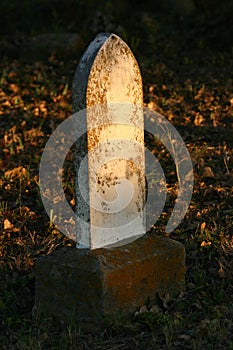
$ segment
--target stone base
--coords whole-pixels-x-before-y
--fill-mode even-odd
[[[185,266],[185,251],[182,244],[167,238],[162,238],[152,234],[147,234],[137,240],[124,246],[109,249],[81,250],[74,248],[67,248],[59,249],[50,255],[42,257],[36,262],[36,285],[35,308],[38,315],[42,314],[51,315],[65,322],[74,321],[88,321],[98,320],[107,315],[113,316],[121,314],[125,315],[135,311],[149,300],[153,303],[157,293],[161,294],[168,293],[173,296],[184,290]]]

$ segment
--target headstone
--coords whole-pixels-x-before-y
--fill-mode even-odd
[[[76,176],[76,214],[83,220],[77,226],[77,247],[94,249],[113,244],[145,233],[143,210],[145,199],[144,133],[143,110],[143,95],[141,74],[137,63],[129,47],[117,35],[104,33],[98,35],[90,45],[81,59],[74,78],[73,91],[74,98],[73,113],[86,109],[87,136],[77,141],[75,160],[76,174],[78,174],[83,159],[87,154],[87,160],[82,170],[82,176]],[[124,159],[128,147],[129,159]],[[83,198],[83,193],[86,193],[86,199]],[[126,207],[127,197],[129,203]],[[136,140],[138,145],[133,144]],[[133,199],[131,193],[133,188]],[[76,128],[79,122],[77,117],[77,123]],[[119,193],[116,193],[116,187]]]
[[[36,264],[36,282],[35,309],[38,314],[44,313],[55,316],[63,321],[99,321],[106,315],[113,316],[133,312],[147,301],[154,303],[158,294],[162,295],[166,293],[174,296],[184,290],[185,262],[185,252],[182,244],[167,238],[158,237],[154,234],[145,233],[143,209],[145,202],[145,171],[143,145],[142,81],[137,63],[128,46],[115,34],[100,34],[90,45],[80,61],[74,80],[74,112],[86,109],[85,120],[87,132],[77,141],[75,154],[76,180],[76,213],[82,220],[77,221],[77,247],[56,250],[53,254],[40,258]],[[79,127],[80,120],[75,118],[74,128]],[[118,198],[114,192],[117,184],[119,188]],[[122,178],[127,178],[127,188],[123,182]],[[134,188],[133,196],[129,188]],[[124,211],[118,211],[123,205]]]

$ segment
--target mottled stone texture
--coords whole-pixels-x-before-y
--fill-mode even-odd
[[[85,108],[87,134],[77,140],[74,155],[74,164],[76,173],[75,180],[76,214],[82,220],[77,220],[76,230],[77,234],[77,247],[93,249],[100,248],[131,237],[145,234],[145,220],[143,210],[145,202],[145,166],[144,141],[143,93],[140,69],[132,52],[123,40],[114,34],[100,33],[90,44],[81,58],[76,71],[73,83],[73,112],[76,113]],[[82,121],[77,117],[74,128],[79,129]],[[83,176],[78,176],[81,167]],[[87,155],[87,163],[82,161]],[[85,200],[83,193],[87,194]],[[131,199],[131,187],[133,191]]]
[[[145,303],[149,298],[153,303],[157,294],[170,293],[173,297],[184,289],[185,261],[185,252],[182,244],[166,238],[157,237],[153,234],[147,234],[136,241],[124,246],[109,249],[81,250],[74,248],[60,249],[51,254],[39,259],[36,265],[36,297],[35,304],[38,314],[44,313],[48,315],[52,315],[66,322],[71,320],[82,321],[96,321],[107,315],[129,314]]]

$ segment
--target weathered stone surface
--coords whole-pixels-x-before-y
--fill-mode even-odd
[[[39,314],[43,313],[54,316],[67,322],[71,320],[82,321],[96,321],[106,315],[115,315],[131,313],[150,299],[153,304],[157,293],[161,294],[168,293],[173,297],[184,289],[185,261],[185,252],[182,244],[167,238],[157,237],[153,234],[147,234],[136,241],[124,246],[108,249],[101,249],[93,250],[70,248],[57,250],[52,254],[39,259],[36,265],[36,291],[35,308]]]
[[[143,95],[141,74],[137,63],[129,47],[116,34],[101,33],[90,44],[80,61],[75,76],[73,86],[73,111],[77,112],[85,108],[86,112],[87,135],[79,139],[76,144],[75,159],[76,174],[78,173],[85,154],[88,159],[80,177],[76,176],[75,181],[76,207],[76,214],[84,221],[79,221],[77,225],[77,247],[94,249],[109,245],[133,236],[138,236],[145,233],[143,210],[145,199],[145,167],[144,144]],[[127,196],[130,197],[129,182],[133,189],[132,199],[125,205]],[[116,189],[117,186],[122,188],[120,196]],[[74,128],[79,128],[79,118]],[[87,201],[83,197],[83,193],[86,193]],[[122,179],[128,180],[123,183]]]

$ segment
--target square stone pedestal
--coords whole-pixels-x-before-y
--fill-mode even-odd
[[[75,248],[67,248],[59,249],[51,254],[40,258],[36,264],[36,284],[35,307],[37,314],[52,315],[61,320],[66,322],[70,320],[83,321],[93,321],[98,320],[107,315],[129,314],[135,311],[149,299],[153,302],[157,293],[169,293],[173,296],[184,290],[185,266],[185,251],[182,244],[167,238],[162,238],[152,234],[146,234],[141,238],[126,245],[109,249],[81,250]]]

